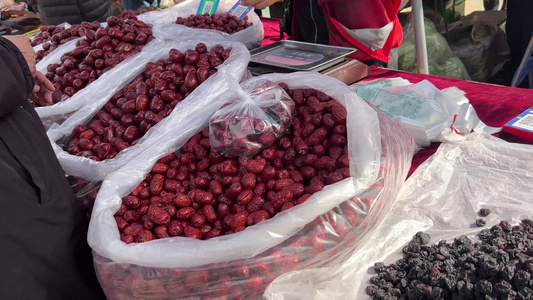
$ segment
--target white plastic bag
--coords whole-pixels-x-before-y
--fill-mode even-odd
[[[235,81],[230,88],[236,93],[225,100],[225,104],[212,116],[209,123],[210,141],[212,149],[224,155],[231,154],[247,157],[251,157],[257,154],[261,150],[269,146],[288,131],[294,111],[294,102],[280,86],[268,81],[250,81],[242,84],[242,89]]]
[[[154,36],[159,39],[175,39],[176,36],[186,38],[200,38],[206,40],[215,39],[228,41],[241,42],[251,49],[260,46],[264,36],[264,31],[262,23],[258,16],[252,11],[247,15],[249,22],[252,22],[253,26],[233,34],[229,34],[215,30],[190,28],[182,25],[175,24],[177,17],[187,17],[192,14],[196,14],[200,0],[187,0],[162,11],[156,11],[145,13],[139,16],[138,19],[146,23],[154,25],[153,32]],[[216,13],[225,13],[229,11],[236,2],[235,0],[220,0]]]
[[[53,126],[47,133],[56,154],[65,172],[69,175],[92,181],[102,181],[106,175],[116,170],[158,142],[166,134],[179,136],[178,132],[185,131],[176,124],[200,112],[206,113],[201,118],[207,120],[221,104],[217,102],[218,96],[226,90],[225,73],[238,79],[243,74],[249,60],[250,54],[244,45],[237,43],[204,42],[209,49],[217,44],[227,47],[233,47],[230,56],[218,69],[219,71],[204,82],[185,99],[178,104],[169,116],[155,126],[145,134],[137,144],[118,153],[115,158],[97,162],[87,158],[71,155],[56,144],[58,140],[69,137],[72,131],[77,125],[87,123],[104,106],[115,93],[122,88],[140,73],[144,72],[146,63],[168,57],[169,50],[173,48],[183,51],[194,48],[201,41],[197,40],[184,42],[161,42],[154,40],[151,44],[144,48],[141,54],[133,57],[106,73],[89,88],[84,89],[75,95],[82,94],[78,97],[87,97],[90,101],[83,99],[77,102],[79,109],[62,124]],[[64,103],[72,103],[71,99]]]
[[[456,88],[441,91],[428,81],[424,80],[419,83],[406,85],[404,81],[396,79],[393,81],[380,81],[368,86],[353,86],[358,95],[374,104],[386,114],[397,121],[412,134],[418,146],[427,146],[432,142],[438,142],[462,139],[472,131],[493,134],[501,129],[486,126],[479,118],[462,91]]]
[[[241,232],[204,241],[181,237],[161,239],[135,244],[126,244],[121,241],[114,217],[124,196],[131,192],[144,178],[159,158],[179,148],[194,134],[206,127],[207,123],[180,124],[187,133],[177,138],[169,133],[157,144],[130,163],[106,178],[102,185],[94,207],[88,235],[89,244],[95,252],[95,263],[100,281],[110,300],[125,296],[147,299],[151,298],[168,299],[179,297],[229,295],[230,291],[248,299],[261,296],[265,284],[280,274],[299,268],[311,268],[329,264],[336,265],[343,261],[351,252],[357,239],[365,234],[367,225],[372,227],[381,214],[388,209],[404,179],[414,152],[414,144],[410,136],[394,122],[351,92],[347,86],[332,78],[316,73],[294,73],[290,74],[272,74],[251,79],[250,82],[267,80],[277,83],[286,83],[290,89],[301,88],[317,89],[338,100],[348,111],[347,121],[350,170],[351,177],[326,187],[303,203]],[[199,279],[208,274],[218,274],[208,282]],[[230,276],[231,281],[224,281],[224,276]],[[239,278],[239,272],[245,276]],[[375,213],[367,215],[370,210]]]
[[[464,141],[442,144],[434,155],[421,165],[407,181],[391,211],[375,231],[371,238],[362,242],[360,251],[350,259],[351,264],[341,271],[346,281],[352,285],[356,292],[351,298],[356,299],[370,299],[365,293],[365,287],[370,284],[368,280],[372,275],[367,271],[375,262],[382,261],[389,264],[402,257],[401,248],[408,243],[416,232],[423,231],[431,235],[431,243],[436,243],[440,240],[450,240],[463,234],[476,241],[481,228],[474,226],[479,209],[488,208],[493,211],[486,219],[488,228],[502,220],[507,220],[513,225],[533,216],[533,205],[531,201],[533,177],[533,146],[510,143],[484,134],[471,134]]]

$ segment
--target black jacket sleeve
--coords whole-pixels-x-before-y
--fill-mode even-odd
[[[92,22],[93,21],[104,22],[109,16],[113,14],[113,5],[111,0],[31,0],[36,3],[32,7],[36,7],[40,15],[42,23],[46,25],[57,25],[61,23],[67,22],[71,24],[78,24],[84,21]]]
[[[14,110],[22,105],[32,91],[34,83],[28,66],[24,58],[16,46],[6,39],[1,37],[0,38],[0,118],[10,113]]]
[[[97,300],[105,298],[98,284],[92,264],[92,256],[86,241],[87,221],[80,203],[76,198],[51,146],[40,120],[27,98],[33,87],[33,80],[24,59],[13,44],[4,39],[0,39],[0,267],[0,299],[79,300]]]

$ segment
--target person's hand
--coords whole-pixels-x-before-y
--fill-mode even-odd
[[[30,100],[41,105],[42,106],[46,106],[52,104],[52,94],[55,89],[53,84],[40,72],[36,71],[34,74],[34,78],[35,84],[33,92],[30,96]]]
[[[36,63],[35,58],[35,53],[33,48],[31,45],[30,40],[28,37],[21,35],[4,35],[3,37],[7,39],[13,43],[20,51],[23,55],[32,73],[33,75],[36,71],[35,67]]]
[[[246,6],[252,6],[256,9],[264,9],[272,5],[277,2],[280,2],[280,0],[242,0],[241,3],[241,5]]]

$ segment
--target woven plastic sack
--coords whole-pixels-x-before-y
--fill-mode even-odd
[[[531,219],[533,212],[533,204],[527,199],[531,199],[533,176],[532,170],[533,166],[533,149],[530,145],[512,144],[484,134],[472,134],[464,141],[442,144],[434,155],[421,165],[407,181],[389,214],[384,218],[372,237],[361,242],[360,251],[351,258],[352,264],[342,271],[346,282],[355,287],[357,292],[350,297],[356,299],[371,299],[365,293],[365,287],[370,284],[369,280],[374,274],[369,270],[374,263],[380,261],[390,264],[402,257],[402,249],[418,231],[423,231],[431,235],[431,244],[444,240],[450,241],[464,234],[475,242],[479,241],[477,235],[482,229],[475,226],[475,221],[478,217],[477,212],[482,208],[489,208],[493,212],[486,218],[487,229],[505,219],[513,225],[518,224],[523,219]]]
[[[187,0],[165,10],[145,13],[139,16],[138,19],[146,23],[154,25],[154,36],[159,39],[172,39],[173,37],[183,35],[193,37],[201,38],[205,40],[214,39],[221,39],[227,41],[242,42],[250,49],[260,46],[264,36],[264,31],[262,23],[258,16],[253,10],[247,15],[248,21],[254,25],[231,35],[220,31],[209,29],[201,29],[191,28],[181,25],[175,24],[177,17],[187,17],[192,14],[196,14],[200,0]],[[236,1],[230,0],[221,0],[218,5],[216,13],[226,13],[232,8]]]
[[[378,224],[383,214],[389,210],[406,176],[415,148],[412,138],[397,124],[349,90],[347,86],[332,78],[316,73],[266,74],[250,80],[267,80],[277,83],[285,82],[289,88],[314,88],[338,100],[347,110],[348,141],[351,177],[326,187],[321,191],[314,194],[306,201],[269,219],[240,232],[207,240],[201,240],[179,237],[154,240],[143,243],[126,244],[121,241],[114,216],[120,205],[123,197],[131,192],[144,178],[158,159],[179,148],[193,135],[206,127],[207,123],[195,122],[184,127],[190,134],[157,145],[105,179],[95,202],[87,240],[94,251],[94,261],[100,282],[109,299],[160,299],[226,297],[233,299],[260,299],[267,285],[278,276],[295,270],[294,276],[309,272],[316,268],[340,265],[353,254],[360,239],[368,234],[369,230]],[[306,274],[299,283],[306,284],[308,278]]]
[[[246,157],[251,157],[270,145],[287,132],[291,123],[294,110],[294,102],[280,86],[268,81],[251,81],[243,83],[242,88],[236,83],[230,88],[236,93],[228,98],[223,106],[214,114],[209,123],[210,135],[211,148],[225,156],[229,154]]]
[[[63,168],[68,175],[95,182],[103,180],[106,175],[118,169],[160,140],[167,133],[180,136],[181,129],[176,131],[176,123],[200,111],[206,114],[201,117],[207,120],[223,104],[217,102],[217,96],[227,90],[226,76],[235,76],[240,79],[249,61],[250,53],[241,43],[205,42],[208,49],[218,44],[232,48],[230,56],[223,64],[218,67],[218,72],[200,85],[186,98],[179,103],[168,117],[155,125],[141,138],[137,144],[119,152],[115,158],[97,162],[88,158],[71,155],[56,144],[68,138],[76,126],[90,121],[93,117],[110,99],[116,92],[145,70],[146,63],[168,57],[169,50],[174,48],[183,52],[189,49],[194,49],[199,40],[183,42],[161,42],[154,40],[151,44],[145,47],[140,55],[136,55],[105,74],[91,86],[78,93],[91,98],[91,102],[86,103],[62,124],[51,127],[47,134],[52,143],[53,148]]]

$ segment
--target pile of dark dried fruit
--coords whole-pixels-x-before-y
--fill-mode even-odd
[[[487,208],[482,208],[478,213],[479,216],[482,217],[486,217],[491,214],[491,210]],[[477,219],[475,223],[477,227],[482,227],[486,225],[486,221],[484,219],[480,218],[478,219]]]
[[[427,245],[431,236],[421,232],[417,233],[411,242],[403,248],[404,257],[393,264],[386,266],[382,263],[376,263],[374,268],[378,275],[370,279],[372,285],[366,287],[366,293],[376,299],[533,299],[533,280],[531,276],[533,269],[533,221],[527,219],[515,226],[511,226],[508,221],[503,221],[489,229],[483,229],[478,235],[480,242],[475,243],[464,235],[457,238],[451,244],[441,240],[438,244]]]

